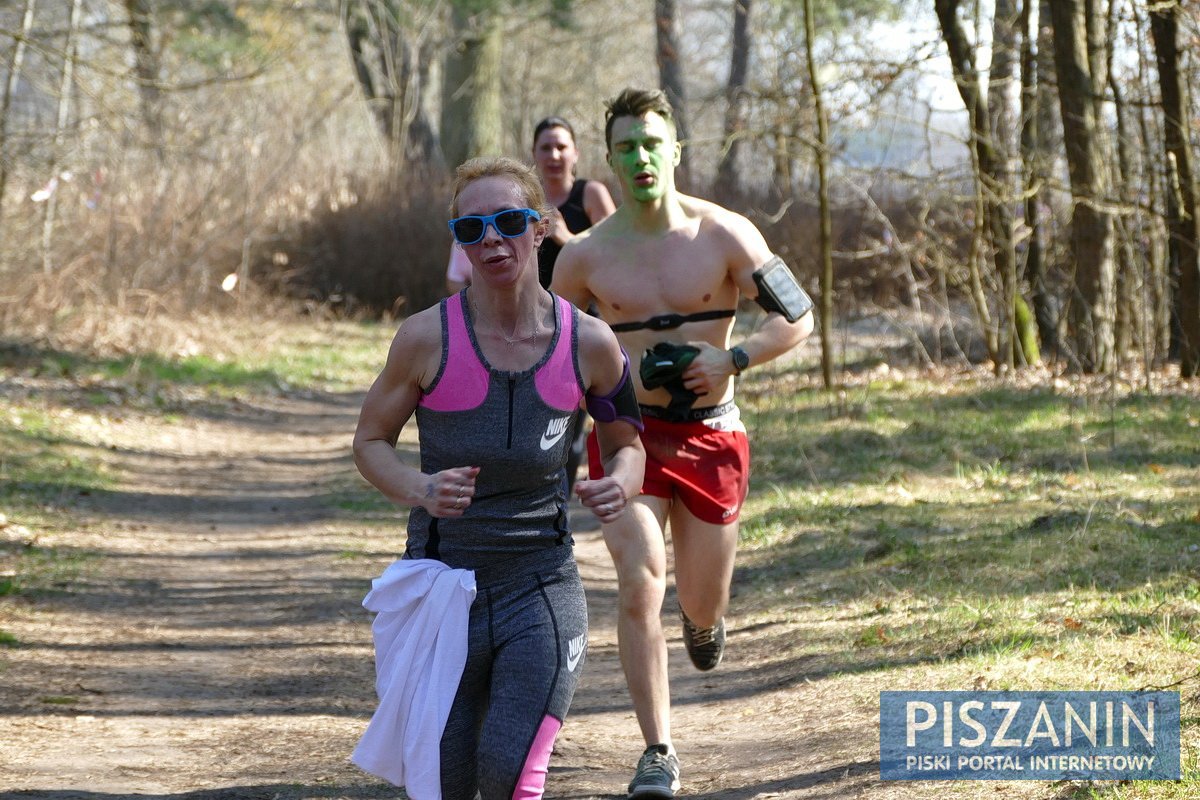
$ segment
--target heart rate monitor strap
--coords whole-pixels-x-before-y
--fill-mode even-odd
[[[664,330],[676,328],[685,323],[692,322],[706,321],[734,317],[737,309],[723,309],[721,310],[711,310],[686,314],[671,313],[658,315],[643,321],[620,323],[609,325],[614,332],[626,332],[644,329],[657,330]]]

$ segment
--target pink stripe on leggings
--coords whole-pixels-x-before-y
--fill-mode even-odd
[[[543,795],[548,769],[548,765],[556,736],[562,725],[561,721],[547,714],[540,725],[514,791],[513,800],[539,800]]]

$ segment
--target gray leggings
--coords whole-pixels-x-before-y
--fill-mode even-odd
[[[587,614],[582,584],[568,544],[492,569],[476,570],[477,594],[470,611],[467,663],[440,743],[442,800],[498,800],[542,798],[552,744],[569,708],[582,668],[587,638]]]

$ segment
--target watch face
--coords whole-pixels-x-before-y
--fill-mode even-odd
[[[747,353],[739,347],[735,347],[731,348],[731,352],[734,365],[738,372],[745,370],[749,363],[749,358]]]

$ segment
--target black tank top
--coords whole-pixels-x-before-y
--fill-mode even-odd
[[[558,208],[570,233],[578,233],[590,228],[592,224],[584,205],[584,190],[587,183],[587,179],[575,179],[566,201]],[[560,245],[548,236],[542,244],[538,255],[540,284],[545,288],[549,288],[553,274],[554,265],[561,249]]]

